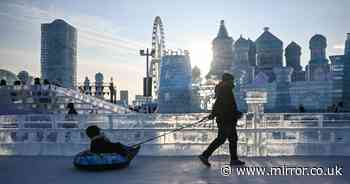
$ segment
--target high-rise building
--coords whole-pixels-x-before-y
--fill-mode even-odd
[[[77,66],[77,32],[75,28],[67,23],[63,20],[58,19],[50,23],[46,23],[41,25],[41,78],[68,88],[72,88],[76,86]]]
[[[272,82],[275,78],[275,76],[273,70],[274,67],[281,67],[283,64],[283,42],[278,38],[270,32],[268,27],[265,27],[263,33],[259,36],[255,42],[256,47],[257,67],[257,73],[262,72],[266,74],[269,78],[269,82]]]
[[[332,83],[333,93],[333,104],[337,104],[341,103],[343,106],[342,111],[350,111],[350,55],[347,49],[350,49],[350,35],[348,32],[347,37],[347,39],[345,43],[345,46],[344,55],[340,55],[330,56],[331,62]]]
[[[207,76],[207,78],[212,78],[221,79],[222,74],[226,72],[231,72],[230,70],[232,65],[234,56],[233,53],[233,41],[232,37],[230,37],[225,26],[224,20],[221,20],[220,25],[219,31],[216,37],[213,41],[212,43],[213,45],[212,50],[213,48],[213,59],[211,63],[211,66],[210,71]]]
[[[344,110],[350,112],[350,54],[343,56],[343,74],[344,72],[343,81],[343,101],[342,101],[344,106]],[[348,35],[348,41],[349,39],[349,33]]]
[[[347,40],[346,38],[345,46],[344,55],[350,56],[350,33],[347,33]]]

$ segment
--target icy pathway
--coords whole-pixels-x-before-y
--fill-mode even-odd
[[[71,184],[96,184],[101,183],[105,184],[112,183],[116,184],[123,183],[141,184],[145,183],[150,184],[175,184],[179,183],[190,184],[205,184],[214,183],[212,184],[225,183],[242,184],[246,183],[265,184],[275,183],[280,184],[298,183],[319,184],[350,184],[350,157],[281,157],[265,158],[261,157],[257,158],[242,158],[247,162],[247,166],[264,166],[268,167],[285,165],[292,166],[300,166],[304,167],[311,166],[320,166],[325,167],[338,165],[343,166],[343,176],[238,176],[234,174],[228,177],[220,175],[220,167],[224,165],[228,159],[227,157],[216,157],[212,159],[213,168],[206,168],[198,161],[196,157],[137,157],[129,168],[117,171],[94,172],[78,171],[71,165],[72,157],[34,157],[12,156],[14,157],[0,156],[0,184],[7,184]]]

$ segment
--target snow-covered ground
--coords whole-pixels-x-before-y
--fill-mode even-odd
[[[191,156],[185,157],[162,157],[140,156],[135,159],[128,169],[99,172],[93,172],[81,171],[74,168],[72,164],[72,157],[34,156],[0,156],[0,184],[80,184],[93,184],[124,183],[141,184],[145,183],[150,184],[176,184],[180,183],[191,184],[212,184],[226,183],[243,184],[247,183],[262,184],[268,184],[272,183],[283,184],[301,183],[316,184],[350,184],[350,157],[254,157],[247,157],[241,159],[247,162],[247,166],[258,167],[277,167],[285,165],[290,167],[294,166],[303,167],[332,167],[336,165],[344,168],[342,170],[343,176],[238,176],[234,173],[229,176],[222,176],[220,168],[227,163],[228,158],[221,156],[214,157],[211,161],[213,166],[211,168],[207,168],[200,163],[196,157]]]

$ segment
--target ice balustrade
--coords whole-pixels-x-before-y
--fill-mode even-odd
[[[87,104],[97,108],[93,109],[102,109],[108,112],[123,113],[127,113],[132,112],[128,108],[118,105],[110,103],[102,99],[83,94],[76,90],[72,89],[64,88],[52,85],[33,85],[27,86],[21,85],[23,86],[10,86],[0,87],[1,92],[10,94],[12,99],[12,103],[19,105],[25,106],[26,104],[30,105],[36,101],[40,102],[42,101],[58,103],[63,103],[73,102],[79,104]],[[58,96],[67,99],[62,102],[56,100]],[[35,95],[39,93],[41,95]]]
[[[70,116],[62,114],[56,115],[12,115],[0,116],[0,154],[39,155],[73,155],[82,150],[87,148],[89,141],[85,134],[84,129],[90,125],[97,125],[103,128],[103,132],[113,141],[118,141],[128,144],[133,144],[199,120],[207,114],[109,114],[87,115]],[[350,141],[349,137],[350,125],[350,113],[331,113],[327,114],[307,113],[298,114],[294,113],[266,113],[258,117],[254,114],[248,113],[238,123],[239,145],[238,149],[240,155],[254,156],[283,155],[350,155]],[[183,130],[163,137],[145,144],[140,152],[144,155],[195,155],[203,151],[216,136],[216,123],[208,121],[194,127],[190,127]],[[215,153],[219,154],[227,154],[228,148],[226,144]],[[255,118],[259,118],[258,123]]]
[[[87,95],[83,94],[78,91],[71,89],[70,89],[59,87],[55,88],[54,87],[54,91],[63,94],[67,96],[73,97],[76,99],[78,99],[84,102],[93,104],[93,105],[104,109],[109,110],[113,112],[124,113],[130,112],[130,110],[129,109],[119,105],[113,104],[101,99]]]

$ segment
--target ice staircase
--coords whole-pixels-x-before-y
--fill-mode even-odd
[[[66,107],[68,103],[74,103],[75,107],[79,113],[127,113],[131,111],[128,108],[108,102],[102,99],[80,93],[80,92],[74,89],[70,89],[56,86],[52,85],[32,85],[28,86],[4,86],[0,87],[0,114],[17,114],[40,113],[61,113],[66,112]]]
[[[109,102],[102,99],[83,94],[76,90],[66,88],[58,87],[57,87],[52,90],[58,95],[60,95],[64,97],[68,97],[77,101],[81,103],[84,103],[89,104],[100,109],[102,109],[106,111],[117,113],[124,113],[129,112],[131,111],[127,108],[120,105],[117,105]]]

